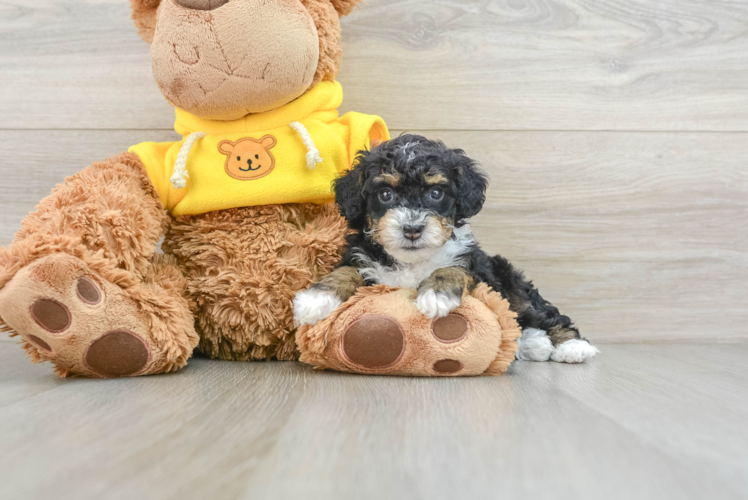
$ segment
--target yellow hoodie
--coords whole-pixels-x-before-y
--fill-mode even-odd
[[[358,151],[370,147],[372,140],[384,141],[389,139],[388,128],[380,117],[351,112],[339,118],[338,108],[343,100],[342,88],[338,82],[322,82],[303,96],[276,110],[251,115],[230,122],[203,120],[177,108],[175,130],[184,137],[181,141],[162,143],[147,142],[131,147],[130,151],[140,157],[165,207],[174,215],[194,215],[224,209],[271,204],[300,203],[323,203],[333,201],[332,182],[350,167]]]

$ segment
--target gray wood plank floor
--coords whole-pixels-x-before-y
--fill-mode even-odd
[[[746,69],[748,6],[744,0],[370,0],[343,22],[345,60],[340,78],[347,91],[345,109],[382,114],[393,128],[481,130],[679,130],[748,131],[748,73]],[[127,0],[1,0],[0,5],[0,128],[170,129],[172,119],[169,108],[153,83],[148,48],[134,35]]]
[[[586,365],[516,362],[505,377],[461,379],[380,378],[316,372],[298,363],[235,363],[193,359],[185,370],[175,375],[119,380],[56,379],[48,366],[31,365],[16,344],[1,342],[0,357],[0,499],[176,498],[443,499],[531,498],[536,499],[748,499],[748,369],[745,364],[748,344],[606,345],[603,354]]]

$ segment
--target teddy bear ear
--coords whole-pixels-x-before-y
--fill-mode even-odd
[[[266,135],[260,139],[260,142],[263,147],[263,148],[268,149],[268,150],[273,148],[277,143],[277,141],[275,137],[271,135]]]
[[[331,0],[334,7],[341,17],[350,14],[353,10],[358,4],[362,3],[362,0]]]
[[[226,155],[230,155],[233,153],[233,149],[235,145],[236,144],[232,142],[227,140],[223,140],[225,141],[220,142],[218,146],[219,151],[223,154]]]
[[[152,43],[156,24],[157,10],[162,0],[130,0],[132,12],[132,18],[141,38],[148,43]]]

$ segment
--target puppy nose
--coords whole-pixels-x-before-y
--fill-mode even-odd
[[[418,240],[422,235],[423,231],[425,227],[424,225],[415,226],[411,225],[403,226],[403,232],[406,239],[413,241]]]
[[[230,0],[175,0],[177,4],[183,7],[191,9],[198,10],[208,11],[216,9],[226,4]]]

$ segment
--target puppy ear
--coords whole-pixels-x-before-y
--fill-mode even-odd
[[[340,16],[345,16],[350,14],[356,6],[362,2],[362,0],[331,0],[331,2]]]
[[[480,169],[476,162],[467,157],[462,150],[454,150],[453,153],[457,155],[456,158],[455,174],[457,189],[457,217],[458,221],[471,218],[480,212],[486,199],[486,191],[488,183],[487,177]]]
[[[157,11],[162,0],[130,0],[132,12],[132,18],[140,36],[144,41],[150,44],[153,40],[156,25]]]
[[[352,227],[362,222],[366,207],[366,201],[364,197],[365,171],[365,166],[361,164],[369,153],[365,151],[360,153],[352,168],[343,176],[337,179],[334,183],[335,198],[341,214],[344,217],[350,222]]]

